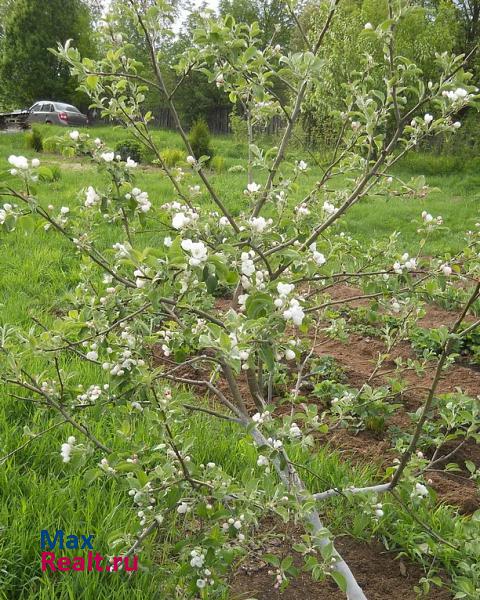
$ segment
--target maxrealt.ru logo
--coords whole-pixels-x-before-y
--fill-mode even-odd
[[[116,556],[108,558],[98,553],[93,551],[93,543],[94,535],[65,535],[64,530],[57,530],[53,536],[46,530],[41,530],[41,549],[44,550],[41,555],[41,570],[58,572],[76,571],[99,572],[105,571],[112,572],[123,570],[129,572],[138,571],[138,556]],[[78,550],[86,552],[86,555],[70,556],[59,555],[56,550]]]

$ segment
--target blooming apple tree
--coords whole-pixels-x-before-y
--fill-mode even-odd
[[[169,35],[167,2],[146,8],[140,0],[128,2],[150,55],[154,80],[146,80],[114,23],[107,23],[104,34],[111,47],[99,61],[83,57],[68,43],[58,50],[104,117],[120,122],[154,154],[160,174],[172,184],[169,198],[160,198],[135,185],[136,163],[120,156],[87,133],[72,131],[62,139],[65,153],[91,160],[105,176],[103,187],[88,184],[57,211],[36,190],[38,175],[49,176],[38,162],[11,155],[0,189],[4,202],[0,212],[0,224],[7,232],[39,218],[51,235],[64,236],[79,261],[78,284],[70,298],[71,308],[48,328],[39,319],[28,333],[6,326],[1,339],[2,377],[15,394],[35,397],[42,409],[55,411],[77,431],[60,448],[64,463],[97,458],[99,476],[113,478],[125,486],[138,517],[138,536],[125,536],[125,553],[138,551],[146,537],[171,518],[181,519],[188,534],[180,547],[183,580],[190,596],[221,593],[223,576],[235,556],[245,550],[249,535],[266,511],[305,524],[302,549],[308,567],[318,580],[331,575],[350,600],[366,598],[319,516],[319,504],[336,495],[371,497],[371,519],[382,520],[385,506],[377,498],[383,492],[413,505],[429,494],[417,452],[443,370],[451,363],[452,344],[479,292],[479,233],[468,231],[466,249],[454,256],[425,259],[420,253],[427,237],[444,226],[442,219],[419,209],[419,254],[408,255],[398,234],[366,246],[342,231],[343,214],[370,195],[403,195],[408,202],[420,202],[429,192],[422,178],[405,182],[392,173],[392,167],[425,137],[458,129],[458,111],[477,99],[461,57],[437,55],[439,79],[426,85],[418,68],[395,52],[395,25],[409,9],[406,2],[391,2],[391,19],[364,30],[381,49],[379,56],[364,55],[364,68],[346,91],[337,142],[327,164],[306,149],[303,159],[290,163],[287,151],[308,94],[323,81],[320,55],[339,0],[331,0],[321,31],[313,42],[304,31],[305,51],[289,54],[274,41],[262,48],[257,24],[239,24],[231,17],[205,20],[176,66],[179,87],[190,72],[199,71],[227,92],[232,103],[241,104],[248,119],[248,169],[234,205],[224,199],[210,179],[206,156],[195,156],[175,109],[175,89],[166,89],[159,42]],[[336,481],[334,487],[309,489],[302,479],[303,466],[289,458],[314,447],[333,425],[365,419],[358,411],[382,366],[421,312],[423,299],[461,282],[466,302],[457,322],[445,335],[434,381],[427,392],[414,432],[398,460],[380,481],[362,489]],[[332,398],[323,413],[309,394],[315,375],[318,341],[323,336],[345,339],[349,332],[345,319],[332,317],[331,287],[337,282],[360,286],[362,297],[375,299],[384,313],[396,318],[396,326],[380,332],[387,348],[360,389]],[[215,463],[199,464],[185,443],[185,430],[194,411],[233,423],[257,451],[256,467],[247,486]],[[108,447],[91,432],[88,415],[99,408],[144,416],[152,436],[136,447]],[[149,129],[153,116],[142,108],[148,88],[167,100],[185,145],[186,161],[182,168],[169,169]],[[277,147],[264,147],[255,137],[256,126],[279,114],[287,122]],[[96,384],[80,387],[71,372],[71,357],[88,362],[99,375]],[[324,173],[305,196],[298,199],[297,185],[312,167],[321,167]],[[284,587],[296,569],[282,562],[275,573],[276,587]],[[161,232],[154,246],[145,246],[144,228]],[[275,93],[275,81],[289,89],[289,102],[283,102]],[[100,234],[107,222],[117,238],[112,245]],[[404,370],[413,367],[398,361],[393,374],[401,382]],[[195,401],[185,400],[184,388],[195,390]],[[30,364],[43,364],[43,369],[33,373]]]

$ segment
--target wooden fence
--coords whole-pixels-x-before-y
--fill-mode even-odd
[[[231,106],[223,106],[211,111],[205,116],[210,130],[214,134],[228,134],[232,133],[230,121]],[[161,108],[154,111],[154,124],[162,128],[175,130],[176,128],[172,112],[169,108]],[[285,127],[285,120],[279,116],[274,116],[266,126],[260,128],[256,131],[269,135],[275,135]],[[89,115],[90,122],[108,123],[105,120],[96,118],[96,115]]]

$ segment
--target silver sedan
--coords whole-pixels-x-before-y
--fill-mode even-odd
[[[48,101],[38,101],[29,110],[29,114],[27,119],[28,123],[41,123],[62,125],[69,126],[80,126],[88,124],[88,119],[86,115],[80,112],[77,108],[72,105],[58,102]]]

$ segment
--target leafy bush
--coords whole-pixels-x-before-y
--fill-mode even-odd
[[[465,172],[475,174],[479,172],[480,168],[480,157],[469,157],[459,152],[456,154],[448,154],[440,155],[433,153],[413,153],[407,156],[400,161],[399,165],[402,170],[407,170],[412,173],[432,176],[439,175],[449,175],[461,172]]]
[[[126,138],[126,139],[119,141],[115,147],[115,153],[120,155],[123,161],[127,160],[128,157],[137,162],[142,162],[143,157],[141,144],[137,140],[130,138]]]
[[[343,382],[345,379],[345,373],[343,368],[334,356],[326,355],[325,356],[321,356],[312,361],[310,369],[310,378],[314,381],[325,380],[329,380],[337,382]]]
[[[198,159],[202,156],[209,156],[207,163],[208,165],[215,154],[211,145],[211,138],[208,126],[205,120],[200,119],[195,122],[190,132],[189,141],[196,159]]]
[[[410,171],[414,174],[433,175],[446,175],[459,172],[464,170],[465,166],[464,160],[460,157],[454,156],[441,156],[431,153],[412,153],[400,161],[400,168]]]
[[[62,175],[61,170],[58,165],[44,166],[42,165],[38,170],[38,174],[39,180],[47,182],[52,182],[60,180]]]
[[[52,137],[45,138],[43,141],[43,151],[46,152],[54,154],[59,154],[61,153],[60,146],[60,142],[58,137],[56,136],[50,136]]]
[[[225,161],[225,159],[221,156],[215,156],[211,161],[210,165],[212,169],[218,172],[224,172],[226,168]]]
[[[230,127],[234,138],[236,142],[246,142],[248,133],[247,122],[244,118],[237,114],[236,112],[232,111],[229,118],[230,122]]]
[[[167,148],[160,153],[161,158],[167,167],[175,167],[179,163],[185,161],[186,156],[184,151],[177,149],[171,149]]]
[[[37,152],[42,152],[44,148],[43,139],[43,134],[41,130],[37,126],[33,126],[31,130],[25,133],[25,140],[27,148],[31,149]]]

